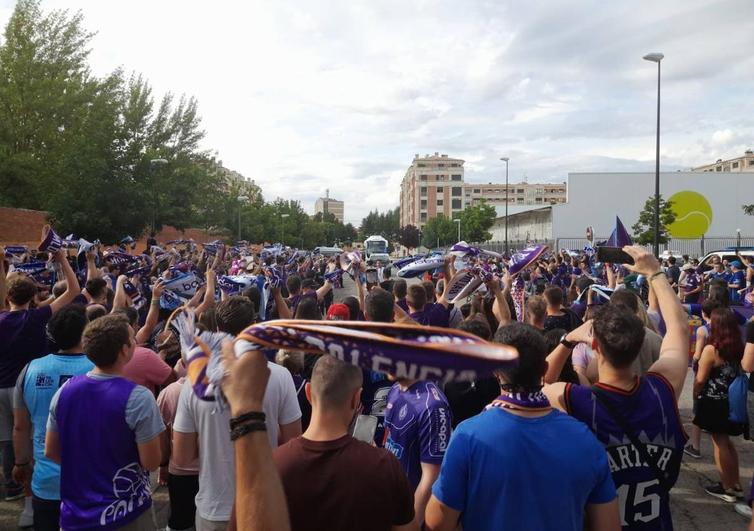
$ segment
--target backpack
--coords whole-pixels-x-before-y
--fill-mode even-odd
[[[738,376],[730,383],[728,390],[729,414],[729,421],[735,423],[744,424],[748,424],[747,400],[747,396],[749,385],[749,380],[744,372],[740,372]]]

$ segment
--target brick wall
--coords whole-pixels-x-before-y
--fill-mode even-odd
[[[0,207],[0,245],[26,245],[34,248],[40,241],[43,226],[47,223],[47,213],[42,211]],[[223,239],[223,235],[212,233],[199,229],[188,229],[182,232],[170,226],[166,226],[157,234],[157,240],[163,243],[170,240],[183,239],[192,239],[198,243],[203,243],[217,239]],[[138,241],[137,250],[142,251],[146,244],[146,236]],[[60,234],[62,238],[67,234]]]

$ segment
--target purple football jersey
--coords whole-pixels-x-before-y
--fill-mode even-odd
[[[417,381],[405,391],[401,391],[398,383],[394,384],[388,394],[385,415],[385,448],[393,453],[398,458],[415,490],[421,478],[421,462],[440,465],[450,439],[452,425],[450,408],[447,399],[435,383],[424,381]]]
[[[672,530],[672,522],[669,504],[669,494],[661,488],[655,472],[649,465],[644,464],[638,452],[613,418],[597,400],[589,387],[567,384],[565,394],[565,404],[569,413],[586,424],[606,448],[610,468],[618,495],[621,521],[624,530]],[[658,466],[667,474],[668,482],[674,485],[678,477],[684,447],[687,437],[682,426],[672,386],[662,375],[649,373],[638,380],[632,391],[626,391],[604,384],[597,384],[613,408],[621,414],[638,439],[646,445],[648,454],[657,460]]]

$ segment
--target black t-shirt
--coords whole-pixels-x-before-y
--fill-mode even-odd
[[[754,321],[751,321],[747,323],[746,328],[746,343],[750,343],[754,344]]]
[[[563,329],[569,332],[578,327],[582,323],[577,314],[568,308],[562,309],[563,315],[555,316],[547,316],[544,322],[544,330],[547,331],[555,329]]]
[[[499,383],[495,377],[491,377],[478,380],[475,382],[450,382],[445,385],[443,391],[450,405],[452,416],[452,425],[454,429],[459,423],[480,413],[496,398],[500,395],[500,387]]]

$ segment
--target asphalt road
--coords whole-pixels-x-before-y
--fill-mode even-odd
[[[727,504],[706,494],[703,489],[709,483],[719,481],[712,456],[711,440],[708,435],[703,435],[701,449],[703,457],[697,461],[685,455],[679,479],[671,494],[671,506],[675,531],[730,531],[747,529],[747,522],[735,513],[732,504]],[[740,470],[743,489],[747,493],[754,470],[754,443],[738,438],[735,442],[739,452]],[[8,502],[0,501],[0,530],[17,529],[16,524],[23,506],[23,501]],[[168,511],[168,498],[166,488],[158,488],[154,490],[153,496],[157,526],[162,529],[167,525]],[[692,372],[689,373],[679,407],[687,432],[690,432]],[[340,301],[343,297],[356,294],[354,284],[346,277],[343,289],[336,290],[335,301]]]

